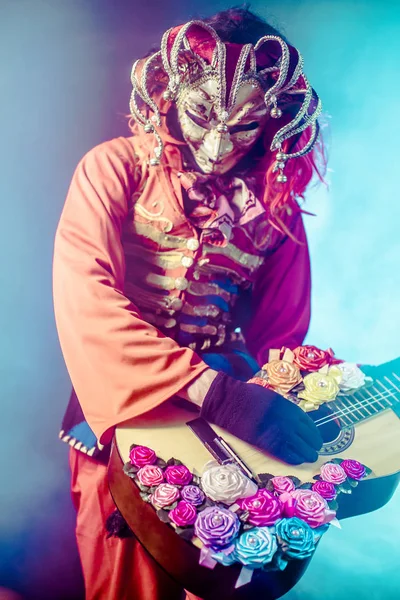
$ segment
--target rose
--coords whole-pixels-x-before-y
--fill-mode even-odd
[[[150,498],[151,503],[157,508],[164,508],[172,504],[180,497],[180,493],[178,488],[171,484],[165,483],[161,483],[156,489]]]
[[[276,525],[276,535],[279,543],[286,557],[296,559],[304,559],[309,557],[313,554],[315,547],[314,533],[308,524],[304,521],[296,517],[288,519],[281,519]]]
[[[268,527],[257,528],[257,527],[243,533],[236,541],[235,546],[235,555],[238,561],[247,567],[252,568],[259,568],[271,561],[277,549],[277,544],[276,537]]]
[[[313,372],[313,371],[317,371],[323,367],[323,366],[331,364],[334,355],[331,349],[324,351],[312,345],[307,345],[303,346],[300,346],[293,350],[294,358],[294,363],[302,370]]]
[[[196,509],[193,505],[186,501],[182,500],[177,505],[169,514],[169,517],[173,523],[174,523],[179,527],[183,527],[193,525],[196,519],[197,515]]]
[[[140,468],[148,464],[154,464],[157,459],[156,453],[151,449],[145,446],[135,446],[130,449],[129,457],[132,464]]]
[[[182,488],[181,492],[181,496],[183,500],[189,502],[195,506],[201,505],[205,501],[205,496],[202,490],[198,486],[192,485],[187,485]]]
[[[316,492],[312,490],[298,489],[290,494],[295,501],[293,517],[294,515],[305,521],[310,527],[315,528],[320,526],[333,520],[336,515],[335,511],[330,510],[328,506],[327,501]]]
[[[161,468],[155,465],[148,464],[139,469],[137,473],[137,477],[140,483],[145,486],[152,487],[161,484],[164,480],[164,476],[163,472]]]
[[[175,485],[186,485],[190,483],[193,477],[192,473],[189,470],[186,466],[182,465],[173,465],[167,467],[165,471],[165,478],[168,483]]]
[[[255,376],[250,379],[249,379],[247,383],[251,383],[259,385],[263,387],[268,387],[269,385],[267,380],[261,377],[260,377]]]
[[[331,483],[338,485],[344,482],[347,478],[346,472],[344,470],[341,465],[333,463],[327,463],[322,465],[320,469],[320,473],[322,480]]]
[[[341,392],[346,393],[357,389],[361,387],[365,384],[366,378],[365,374],[361,370],[355,363],[344,362],[338,365],[338,367],[342,373],[342,379],[339,384],[340,390]]]
[[[260,489],[254,496],[237,501],[237,503],[241,509],[249,512],[248,522],[256,526],[273,525],[282,515],[283,506],[280,500],[270,492],[264,489]]]
[[[359,462],[351,459],[347,459],[342,461],[340,465],[345,472],[348,477],[355,480],[359,480],[363,478],[366,473],[366,469],[364,465]]]
[[[305,389],[298,393],[298,398],[304,400],[298,405],[306,411],[317,409],[322,403],[335,399],[339,391],[339,382],[341,378],[341,372],[338,367],[331,367],[328,373],[315,372],[305,376],[303,380]]]
[[[204,545],[217,550],[231,544],[234,539],[237,535],[240,527],[240,522],[236,514],[229,510],[214,506],[207,508],[198,514],[195,524],[195,534]]]
[[[336,488],[334,484],[326,481],[318,481],[313,484],[311,489],[316,492],[326,500],[331,501],[335,499],[337,495]]]
[[[263,365],[263,370],[265,370],[268,380],[269,385],[283,394],[286,394],[293,388],[302,381],[301,373],[296,365],[290,362],[283,360],[274,360]]]
[[[258,490],[257,485],[245,476],[240,469],[240,468],[233,464],[220,465],[212,460],[201,477],[201,486],[204,492],[208,497],[217,502],[223,502],[230,505],[234,503],[239,498],[243,498],[254,495]]]
[[[290,492],[294,490],[295,486],[293,482],[289,477],[281,476],[276,476],[271,479],[275,492],[279,494],[281,494],[285,492]]]

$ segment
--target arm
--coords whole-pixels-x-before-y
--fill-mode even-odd
[[[90,427],[103,444],[108,442],[116,425],[149,410],[171,397],[207,369],[207,365],[190,349],[181,347],[142,319],[137,307],[124,296],[125,261],[121,240],[121,229],[128,210],[128,200],[131,196],[135,186],[130,145],[125,139],[118,139],[95,148],[84,157],[74,175],[56,234],[54,260],[54,301],[56,321],[62,350],[71,379]]]
[[[253,289],[252,300],[251,320],[243,332],[249,350],[261,366],[268,361],[268,354],[270,349],[280,348],[284,345],[292,349],[302,344],[308,329],[310,318],[311,279],[309,254],[306,236],[301,214],[297,212],[290,230],[298,242],[286,237],[279,247],[269,256],[265,260]]]

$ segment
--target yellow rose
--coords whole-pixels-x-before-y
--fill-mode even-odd
[[[335,399],[339,391],[339,385],[342,376],[340,370],[336,367],[332,367],[326,372],[322,372],[320,371],[312,373],[304,377],[303,381],[305,388],[304,390],[298,393],[298,397],[301,401],[299,405],[305,412],[316,410],[321,404]]]
[[[279,393],[285,395],[303,380],[299,368],[294,363],[283,360],[272,360],[271,362],[267,363],[263,366],[263,369],[266,373],[269,386]]]

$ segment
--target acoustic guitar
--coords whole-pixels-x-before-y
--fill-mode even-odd
[[[228,567],[218,565],[212,570],[199,565],[199,549],[176,534],[172,527],[160,521],[153,507],[141,499],[139,489],[133,481],[123,473],[123,464],[129,460],[129,450],[132,443],[151,447],[161,459],[167,460],[172,457],[181,460],[191,471],[201,473],[204,466],[211,458],[212,442],[200,440],[201,434],[195,434],[197,413],[192,405],[172,399],[153,410],[117,428],[108,470],[110,490],[117,506],[140,542],[163,569],[184,588],[206,600],[262,598],[268,600],[279,598],[294,586],[306,570],[310,559],[291,561],[283,571],[265,572],[257,569],[250,583],[236,590],[235,584],[240,572],[239,564]],[[294,475],[304,482],[312,480],[322,464],[335,457],[356,459],[372,468],[372,474],[358,485],[350,495],[340,494],[338,519],[359,515],[378,509],[388,502],[397,487],[400,475],[400,358],[372,369],[373,383],[351,394],[338,396],[336,400],[326,404],[317,411],[308,413],[320,429],[324,442],[317,463],[296,466],[287,465],[213,425],[217,437],[225,442],[253,473],[270,473],[274,475]]]

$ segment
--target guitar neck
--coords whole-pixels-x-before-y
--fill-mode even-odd
[[[367,374],[371,376],[373,380],[371,384],[367,384],[351,394],[338,396],[335,401],[331,402],[330,406],[335,408],[339,412],[341,421],[344,426],[351,426],[368,419],[388,409],[392,409],[400,418],[400,356],[399,358],[379,366],[366,369]]]

